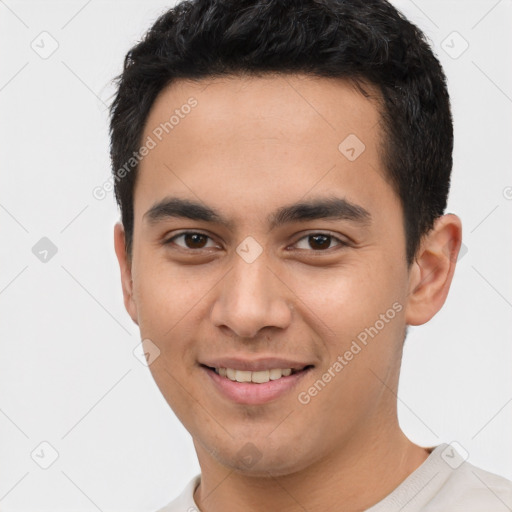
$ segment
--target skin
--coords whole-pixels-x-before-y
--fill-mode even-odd
[[[141,162],[135,190],[133,256],[131,261],[126,257],[124,231],[120,222],[114,228],[115,247],[120,267],[125,306],[144,339],[150,338],[161,353],[149,367],[165,399],[192,436],[203,477],[193,497],[202,512],[241,510],[324,511],[357,511],[367,509],[390,493],[429,456],[428,450],[409,441],[398,426],[396,393],[406,325],[423,325],[442,307],[451,284],[461,240],[461,221],[453,213],[440,217],[422,242],[412,266],[407,266],[401,201],[387,180],[378,151],[381,136],[377,106],[346,81],[297,75],[267,77],[225,77],[195,82],[180,80],[165,89],[158,97],[147,120],[143,140],[193,95],[199,103]],[[198,361],[226,355],[244,357],[281,356],[315,364],[297,388],[264,405],[235,404],[217,393]],[[334,196],[359,204],[371,214],[370,224],[331,219],[295,222],[269,231],[267,216],[278,208],[301,200]],[[232,221],[232,227],[174,217],[151,226],[143,216],[157,202],[167,196],[186,198],[208,205]],[[299,403],[298,394],[313,385],[351,345],[361,331],[375,323],[396,302],[403,308],[308,404]],[[355,161],[349,161],[337,148],[349,134],[356,134],[366,148]],[[240,257],[235,248],[249,235],[261,245],[263,252],[250,264]],[[195,231],[209,236],[196,246],[182,237],[167,245],[163,244],[181,230]],[[321,232],[351,243],[342,247],[334,237],[320,250],[310,236]],[[249,466],[241,460],[251,442],[258,461]]]

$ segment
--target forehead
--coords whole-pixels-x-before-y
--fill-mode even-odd
[[[216,200],[246,194],[246,206],[260,204],[264,198],[277,206],[286,196],[297,201],[313,189],[316,194],[340,184],[352,194],[362,193],[368,203],[379,195],[379,189],[387,186],[380,160],[380,115],[377,107],[378,97],[375,88],[364,85],[373,98],[368,100],[351,82],[340,79],[322,78],[303,75],[268,75],[264,76],[229,76],[197,81],[177,80],[163,90],[155,100],[145,125],[142,141],[153,140],[152,148],[140,163],[136,189],[135,215],[140,217],[157,200],[169,195],[202,198],[217,196]]]
[[[148,134],[162,123],[168,122],[175,110],[181,119],[172,121],[174,131],[185,117],[194,118],[193,122],[183,123],[179,131],[186,135],[204,139],[205,131],[209,133],[209,138],[224,139],[235,131],[241,138],[261,138],[266,135],[276,137],[286,129],[286,138],[292,142],[300,139],[315,141],[313,129],[336,142],[346,130],[357,129],[362,137],[373,129],[380,119],[377,107],[380,97],[376,88],[368,83],[364,86],[371,99],[364,97],[354,83],[345,79],[325,78],[299,74],[290,75],[280,74],[270,74],[261,76],[226,76],[195,81],[179,79],[173,82],[159,94],[153,105],[145,126],[145,133]],[[194,99],[198,104],[191,109],[187,107]],[[217,130],[211,131],[211,123],[215,123]]]

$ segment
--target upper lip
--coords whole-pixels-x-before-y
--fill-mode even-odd
[[[224,358],[204,360],[200,363],[211,368],[227,368],[245,371],[259,371],[273,369],[285,369],[289,368],[297,370],[301,370],[306,366],[312,366],[312,363],[297,361],[298,360],[271,357],[255,359],[251,360],[233,357],[222,357]]]

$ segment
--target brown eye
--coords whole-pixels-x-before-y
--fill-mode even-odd
[[[211,247],[206,245],[210,239],[210,237],[204,234],[196,232],[186,232],[175,236],[164,243],[166,244],[170,244],[174,243],[180,247],[184,249],[198,250]],[[178,243],[176,242],[182,238],[183,243]]]
[[[203,248],[206,243],[206,239],[209,238],[204,235],[195,233],[190,233],[192,234],[185,234],[184,237],[185,244],[186,244],[188,248],[196,249]]]
[[[300,239],[296,244],[299,249],[312,250],[316,252],[324,251],[331,248],[331,242],[336,241],[338,246],[345,246],[349,245],[338,238],[326,233],[315,233],[306,236]],[[302,247],[298,247],[301,242],[303,245]]]
[[[325,249],[329,247],[331,242],[331,237],[323,235],[312,235],[308,237],[311,248],[316,249]]]

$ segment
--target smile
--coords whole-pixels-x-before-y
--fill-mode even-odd
[[[282,369],[278,368],[259,371],[236,370],[231,368],[214,368],[214,371],[221,376],[237,382],[250,382],[259,384],[268,382],[271,380],[277,380],[283,377],[285,377],[303,370],[308,367],[301,369],[294,369],[290,368]]]
[[[276,399],[295,388],[300,380],[312,369],[313,365],[306,366],[301,369],[294,369],[290,368],[284,369],[274,368],[266,370],[251,371],[220,367],[218,368],[201,365],[201,366],[213,383],[215,388],[223,397],[240,404],[256,405],[265,403]]]

